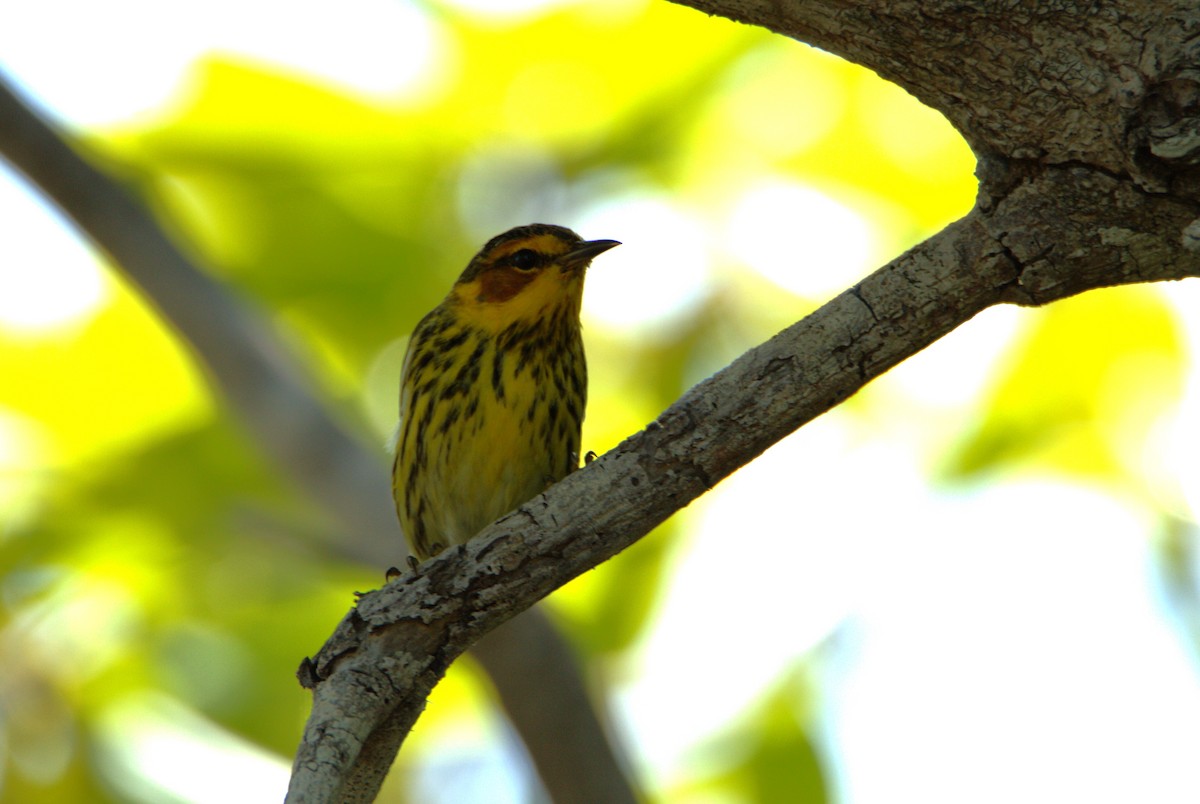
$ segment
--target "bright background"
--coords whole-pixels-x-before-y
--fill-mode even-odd
[[[973,156],[939,115],[862,69],[798,43],[662,2],[388,1],[43,2],[0,5],[0,70],[137,192],[208,270],[263,308],[319,380],[330,405],[376,444],[391,430],[403,338],[484,240],[509,226],[543,219],[626,244],[598,261],[586,289],[585,324],[593,378],[584,446],[602,452],[649,421],[684,390],[971,207]],[[1196,801],[1200,735],[1200,550],[1195,521],[1200,489],[1197,283],[1098,291],[1039,310],[991,309],[776,447],[631,550],[552,597],[553,610],[577,645],[652,798],[673,802]],[[6,166],[0,176],[0,791],[3,801],[278,801],[309,702],[291,675],[383,568],[343,565],[313,546],[311,509],[232,422],[185,348],[117,274]],[[476,671],[463,661],[438,689],[389,782],[387,801],[530,801],[528,769]]]

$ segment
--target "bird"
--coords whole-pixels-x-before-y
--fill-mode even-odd
[[[593,258],[621,243],[614,240],[585,240],[567,227],[536,223],[510,229],[488,241],[470,261],[442,302],[420,320],[409,341],[401,372],[398,426],[394,440],[393,495],[400,524],[413,556],[422,561],[471,538],[490,523],[529,500],[577,468],[587,392],[587,368],[579,318],[585,275]]]

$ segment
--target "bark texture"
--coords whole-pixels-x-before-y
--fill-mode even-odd
[[[965,136],[979,159],[980,194],[972,212],[690,391],[641,432],[471,540],[361,600],[303,673],[314,690],[315,709],[295,764],[291,801],[334,801],[348,793],[371,797],[375,776],[363,748],[384,734],[389,753],[420,713],[424,699],[451,661],[482,635],[565,582],[615,554],[797,427],[841,402],[869,381],[995,303],[1044,304],[1097,287],[1200,276],[1200,13],[1193,0],[1134,0],[1121,4],[924,0],[683,0],[704,12],[758,25],[828,50],[876,71],[944,114]]]

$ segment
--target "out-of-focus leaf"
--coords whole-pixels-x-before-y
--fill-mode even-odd
[[[207,389],[189,354],[123,283],[113,281],[111,300],[89,319],[67,330],[27,336],[0,330],[0,407],[25,417],[48,443],[46,459],[51,467],[74,466],[144,442],[205,419],[212,414]]]
[[[1175,516],[1164,516],[1160,535],[1156,542],[1156,563],[1165,596],[1177,615],[1177,624],[1184,640],[1190,647],[1194,658],[1200,665],[1200,529],[1195,522],[1183,520]]]
[[[366,581],[361,572],[316,566],[313,540],[305,534],[323,526],[318,514],[297,506],[292,491],[232,427],[212,424],[146,445],[94,468],[92,481],[57,495],[53,525],[11,535],[3,555],[1,590],[13,608],[9,625],[30,639],[26,651],[61,650],[73,659],[58,666],[61,683],[87,712],[98,713],[100,702],[146,685],[158,685],[238,732],[285,752],[294,747],[295,719],[303,716],[306,696],[291,680],[303,651],[317,647],[352,600],[351,590]],[[291,712],[288,718],[262,718],[262,711]]]
[[[611,656],[629,648],[641,634],[658,598],[675,530],[671,525],[663,525],[608,562],[603,573],[589,573],[574,580],[555,592],[550,600],[570,626],[570,631],[577,645],[590,655]]]
[[[825,804],[829,799],[824,763],[810,730],[809,700],[812,694],[803,679],[803,674],[798,672],[767,694],[756,708],[728,733],[703,749],[698,758],[702,767],[722,769],[714,774],[700,773],[687,787],[690,793],[725,794],[735,801],[756,802],[791,802],[795,804]]]
[[[1176,320],[1152,288],[1128,287],[1087,293],[1032,313],[1036,317],[986,403],[980,425],[952,454],[944,473],[951,479],[966,479],[1014,465],[1024,465],[1107,481],[1138,475],[1136,445],[1141,445],[1153,424],[1177,400],[1182,388],[1183,348]]]
[[[444,167],[451,155],[408,117],[266,69],[213,59],[202,64],[194,78],[196,92],[153,128],[112,138],[110,145],[124,160],[137,165],[144,191],[203,253],[211,266],[265,304],[308,320],[359,368],[382,343],[399,335],[445,294],[447,277],[460,270],[471,253],[460,247],[447,213],[452,197]],[[425,233],[448,230],[450,237],[430,242]]]

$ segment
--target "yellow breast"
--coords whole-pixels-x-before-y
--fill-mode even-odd
[[[446,545],[465,542],[497,518],[537,495],[576,467],[586,391],[586,372],[578,326],[552,330],[553,316],[530,325],[546,331],[516,330],[495,334],[467,325],[419,327],[406,360],[403,397],[404,419],[397,435],[394,489],[402,526],[417,555],[430,556]],[[424,358],[431,350],[437,357]]]

